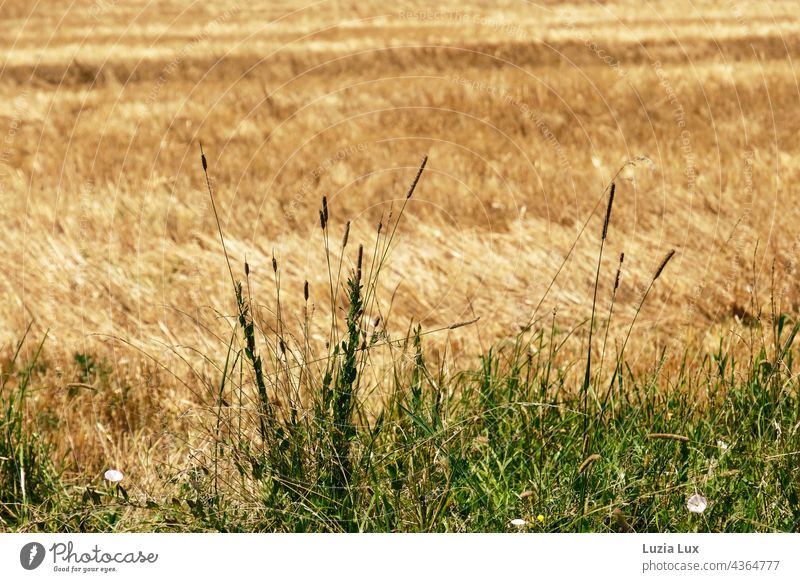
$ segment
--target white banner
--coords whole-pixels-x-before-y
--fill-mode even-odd
[[[232,581],[256,580],[363,581],[390,580],[455,581],[610,579],[617,580],[739,580],[800,581],[800,535],[792,534],[349,534],[5,534],[0,535],[0,580],[108,580],[113,582],[151,580],[203,580]]]

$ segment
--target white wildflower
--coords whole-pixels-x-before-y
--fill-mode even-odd
[[[689,498],[687,502],[687,506],[688,510],[692,513],[696,513],[700,514],[704,512],[707,506],[707,499],[699,494],[695,493]]]
[[[112,483],[116,483],[120,482],[123,478],[123,474],[121,471],[114,469],[108,469],[104,474],[104,478]]]

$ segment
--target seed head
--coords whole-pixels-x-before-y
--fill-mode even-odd
[[[618,289],[620,282],[621,273],[621,269],[624,259],[624,252],[620,254],[620,256],[619,263],[616,275],[614,287],[614,292]]]
[[[363,250],[363,245],[359,245],[357,264],[357,269],[356,278],[357,284],[360,284],[362,275]]]
[[[419,180],[424,170],[428,159],[427,154],[423,159],[415,178],[411,185],[411,186],[407,194],[407,199],[411,198]]]
[[[200,142],[201,158],[202,167],[204,172],[207,172],[207,161],[203,151],[202,142]]]
[[[672,248],[665,256],[659,266],[654,276],[653,281],[657,280],[662,273],[664,269],[667,265],[674,255],[676,251]]]
[[[614,199],[615,191],[615,183],[611,183],[611,187],[608,202],[603,228],[602,235],[602,239],[605,240],[607,236],[608,228]]]
[[[344,232],[342,243],[342,248],[345,248],[347,245],[349,235],[350,227],[350,221],[347,221]]]
[[[596,461],[601,459],[601,456],[598,453],[592,454],[583,461],[579,467],[578,472],[581,475],[590,465]]]
[[[474,318],[474,319],[466,321],[457,322],[452,324],[447,327],[448,330],[453,330],[470,325],[471,325],[477,322],[480,318]]]

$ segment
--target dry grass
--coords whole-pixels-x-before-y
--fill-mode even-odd
[[[300,5],[292,2],[226,3],[62,2],[35,4],[13,0],[0,7],[0,239],[2,342],[10,346],[34,318],[34,333],[49,331],[39,411],[60,426],[61,448],[78,472],[98,471],[111,461],[125,466],[144,485],[158,482],[158,466],[180,466],[195,445],[191,428],[215,368],[199,354],[222,360],[236,308],[199,162],[198,143],[203,140],[231,262],[249,265],[252,297],[274,297],[273,256],[278,259],[285,321],[309,326],[309,337],[321,344],[328,335],[327,275],[317,212],[323,194],[330,204],[331,246],[338,245],[348,220],[352,247],[373,239],[377,224],[402,202],[423,154],[430,156],[425,178],[412,198],[382,279],[378,301],[391,329],[404,331],[413,320],[429,330],[480,317],[475,325],[437,336],[455,358],[515,333],[530,317],[588,217],[594,216],[538,313],[576,322],[589,319],[605,187],[622,165],[602,271],[614,273],[621,252],[626,256],[614,309],[621,326],[609,332],[619,342],[664,253],[677,248],[669,270],[640,315],[635,343],[642,354],[670,342],[716,342],[716,329],[760,317],[753,291],[774,295],[786,313],[798,310],[796,266],[800,166],[798,84],[792,56],[798,54],[796,6],[792,2],[496,3],[410,5],[401,9],[376,3]],[[82,380],[75,353],[106,362]],[[607,311],[614,280],[600,280],[598,319]],[[266,327],[277,318],[266,306],[254,315]],[[304,282],[308,282],[308,323],[304,323]]]

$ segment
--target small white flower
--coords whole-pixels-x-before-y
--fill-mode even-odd
[[[118,470],[114,469],[108,469],[104,474],[104,478],[112,483],[116,483],[120,482],[123,478],[123,473]]]
[[[526,525],[528,523],[523,519],[518,518],[511,520],[511,524],[517,527],[522,527]]]
[[[723,452],[728,450],[729,446],[727,443],[721,440],[717,440],[717,445]]]
[[[699,494],[695,493],[688,499],[687,503],[687,507],[690,512],[699,514],[704,512],[707,506],[707,499]]]

